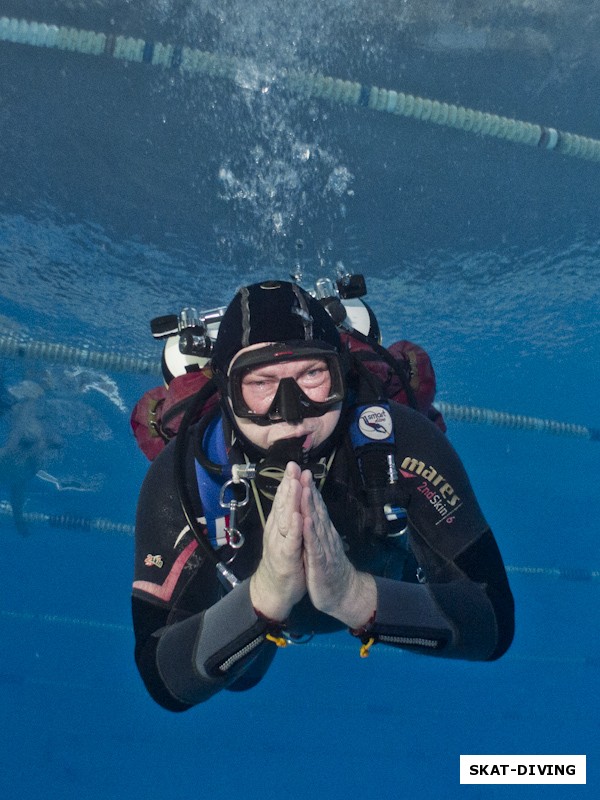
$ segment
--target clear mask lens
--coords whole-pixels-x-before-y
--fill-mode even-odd
[[[321,416],[343,400],[345,392],[345,385],[339,355],[336,350],[325,345],[321,347],[294,346],[287,343],[266,346],[244,354],[235,360],[228,376],[228,392],[234,412],[238,417],[252,420],[260,425],[267,425],[279,422],[298,422],[305,418]],[[275,394],[267,408],[253,409],[249,406],[243,392],[244,380],[252,371],[262,366],[273,365],[292,361],[307,361],[324,362],[328,371],[329,389],[325,398],[317,400],[313,399],[315,393],[308,388],[304,390],[293,377],[284,377],[279,380]]]

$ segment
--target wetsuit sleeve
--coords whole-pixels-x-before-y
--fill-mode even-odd
[[[499,658],[509,648],[514,632],[514,604],[500,552],[476,500],[462,463],[448,440],[437,427],[411,409],[403,409],[395,415],[398,466],[400,486],[410,523],[410,547],[417,560],[419,583],[402,582],[376,576],[378,602],[374,624],[362,635],[384,643],[424,653],[446,657],[485,661]]]
[[[237,691],[249,688],[257,683],[268,669],[277,647],[265,638],[270,631],[267,621],[257,616],[250,602],[248,580],[243,581],[224,597],[213,568],[200,554],[198,544],[188,531],[177,498],[173,476],[172,448],[170,446],[152,465],[141,488],[136,521],[136,549],[132,607],[135,637],[135,656],[137,667],[150,694],[161,706],[173,711],[182,711],[208,699],[223,688]]]

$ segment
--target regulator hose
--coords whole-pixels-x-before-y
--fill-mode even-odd
[[[191,531],[206,557],[215,568],[224,587],[229,591],[238,585],[239,581],[236,577],[219,558],[209,541],[195,515],[186,480],[186,459],[190,430],[205,404],[216,391],[217,387],[215,382],[213,378],[203,386],[193,398],[184,415],[175,440],[174,464],[176,489],[183,514]],[[203,431],[208,423],[203,421]],[[209,414],[205,417],[212,418],[213,414]]]

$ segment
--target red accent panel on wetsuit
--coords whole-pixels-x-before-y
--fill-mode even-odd
[[[194,540],[188,544],[186,548],[182,551],[174,563],[164,582],[159,585],[150,581],[138,580],[133,582],[133,588],[155,596],[165,602],[169,602],[185,565],[198,546],[198,542]]]

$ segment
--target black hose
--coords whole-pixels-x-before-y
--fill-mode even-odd
[[[186,479],[186,459],[190,428],[196,419],[205,404],[216,391],[216,385],[213,379],[203,386],[193,398],[184,415],[175,439],[174,465],[175,473],[175,483],[179,500],[184,516],[191,531],[204,552],[205,555],[215,567],[221,563],[219,559],[195,517],[192,502],[188,491]]]
[[[367,345],[383,360],[389,365],[400,380],[407,397],[409,405],[415,410],[419,410],[419,406],[412,388],[410,385],[410,379],[405,370],[401,362],[397,359],[384,347],[359,331],[352,329],[349,333],[350,336]],[[354,354],[358,357],[358,353]]]
[[[200,445],[196,450],[196,457],[201,466],[209,472],[219,478],[228,477],[230,470],[229,464],[221,465],[210,460],[207,455],[202,445],[206,431],[215,418],[220,412],[219,406],[206,414],[202,416],[198,424],[198,440]]]

